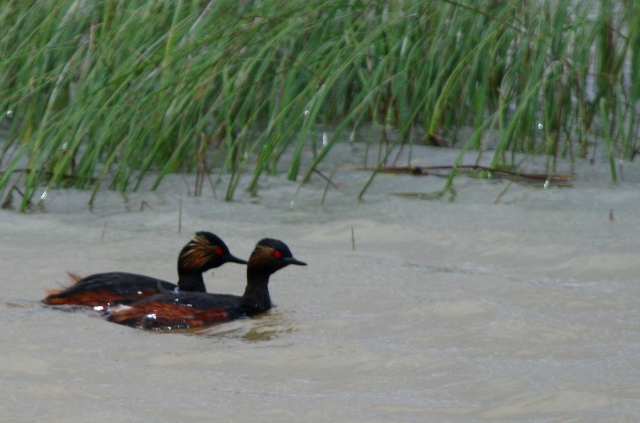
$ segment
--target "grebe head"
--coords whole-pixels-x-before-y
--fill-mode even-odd
[[[271,274],[291,264],[306,266],[307,264],[294,258],[288,246],[283,242],[275,239],[265,238],[258,242],[249,259],[247,271],[253,271],[263,273]]]
[[[197,232],[185,247],[181,251],[178,260],[178,273],[202,273],[210,269],[218,267],[228,262],[232,262],[242,264],[247,264],[247,261],[243,260],[232,255],[228,247],[219,237],[211,232]]]

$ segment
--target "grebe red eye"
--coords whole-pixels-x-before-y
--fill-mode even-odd
[[[223,249],[220,247],[216,247],[214,251],[216,255],[222,255],[223,253]]]
[[[281,252],[276,250],[275,252],[274,250],[273,256],[276,258],[280,258],[282,257],[282,253]]]

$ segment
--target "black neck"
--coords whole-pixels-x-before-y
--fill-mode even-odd
[[[270,309],[272,305],[268,289],[269,278],[270,274],[261,273],[253,271],[250,267],[247,270],[247,284],[245,292],[243,296],[243,302],[246,306],[250,307],[256,311],[265,311]]]
[[[206,292],[206,287],[203,280],[202,273],[197,273],[193,274],[189,273],[179,273],[178,289],[181,291],[200,292]]]

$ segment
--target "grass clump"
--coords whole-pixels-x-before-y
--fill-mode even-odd
[[[176,0],[7,0],[0,11],[0,112],[13,114],[0,158],[0,190],[6,190],[15,172],[22,172],[23,198],[21,209],[25,210],[38,185],[96,188],[105,180],[113,190],[135,189],[150,169],[158,173],[155,187],[166,173],[197,170],[209,173],[212,162],[220,163],[219,172],[231,174],[225,199],[232,199],[242,173],[250,169],[254,176],[247,189],[253,190],[261,174],[274,171],[285,148],[294,152],[287,174],[290,180],[305,179],[322,160],[344,128],[371,122],[399,129],[399,143],[406,142],[416,127],[426,136],[448,128],[471,126],[477,130],[465,148],[481,148],[480,135],[490,126],[501,130],[493,164],[512,161],[509,152],[545,151],[550,157],[550,173],[559,155],[584,156],[590,153],[589,135],[598,134],[607,140],[607,151],[631,161],[637,151],[640,50],[640,7],[633,2],[594,0],[378,1]],[[309,135],[318,123],[334,124],[336,129],[309,169],[301,169],[301,156]]]

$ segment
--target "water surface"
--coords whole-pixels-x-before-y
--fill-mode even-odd
[[[540,184],[513,183],[497,204],[493,202],[510,182],[458,178],[455,196],[430,201],[392,196],[390,192],[432,192],[442,188],[443,178],[380,174],[362,203],[355,198],[370,174],[349,170],[350,163],[341,163],[334,177],[341,190],[330,189],[323,205],[319,204],[326,182],[318,177],[303,187],[292,209],[288,207],[297,186],[280,176],[263,178],[258,198],[241,192],[236,202],[226,203],[208,194],[199,198],[190,197],[183,178],[167,178],[156,193],[101,193],[92,212],[85,207],[89,194],[70,190],[50,191],[42,211],[24,215],[11,211],[0,211],[0,287],[0,411],[3,421],[98,422],[304,421],[309,422],[625,422],[640,421],[640,317],[638,183],[636,164],[626,164],[623,183],[613,186],[606,179],[605,160],[592,166],[584,162],[572,187],[542,189]],[[177,253],[195,230],[210,230],[222,237],[237,256],[248,257],[256,241],[265,236],[283,239],[307,266],[285,268],[272,277],[270,288],[276,308],[260,318],[229,323],[197,333],[157,334],[111,324],[91,312],[66,312],[39,305],[46,289],[67,283],[67,270],[84,275],[117,269],[174,280]],[[204,277],[210,292],[242,293],[244,286],[244,267],[229,264]],[[417,164],[448,164],[457,152],[417,148],[412,154]],[[178,202],[182,201],[182,233],[178,233]],[[139,211],[143,200],[153,208]]]

